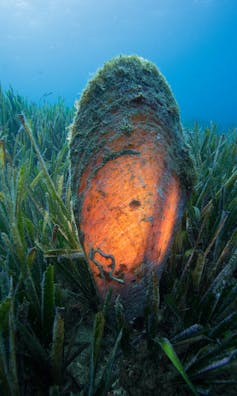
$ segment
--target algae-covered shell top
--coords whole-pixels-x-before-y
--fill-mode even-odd
[[[79,208],[77,192],[79,183],[83,172],[100,150],[104,150],[105,163],[114,153],[106,153],[106,142],[108,138],[108,132],[113,124],[113,139],[117,138],[121,135],[133,133],[132,117],[141,111],[147,114],[146,130],[157,128],[157,139],[160,139],[160,127],[162,129],[169,156],[169,168],[174,170],[181,182],[182,186],[188,193],[193,183],[193,166],[184,140],[182,128],[180,122],[178,107],[171,90],[166,81],[155,65],[149,61],[137,56],[118,56],[105,64],[95,75],[88,84],[76,106],[77,110],[70,132],[71,175],[74,211],[78,214]]]

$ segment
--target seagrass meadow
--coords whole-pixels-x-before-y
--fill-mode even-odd
[[[113,301],[110,288],[102,301],[98,292],[80,244],[71,206],[71,194],[68,127],[73,121],[74,109],[67,108],[61,99],[54,105],[44,103],[40,106],[26,100],[11,89],[4,91],[0,88],[0,396],[117,396],[164,395],[168,396],[203,395],[237,395],[237,130],[218,132],[214,125],[201,130],[198,125],[185,129],[185,138],[189,146],[196,173],[196,181],[181,223],[177,231],[161,280],[154,279],[147,293],[143,319],[127,321],[122,302],[119,297]]]

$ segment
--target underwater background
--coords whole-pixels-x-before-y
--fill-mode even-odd
[[[197,121],[206,125],[212,121],[222,127],[226,128],[235,126],[237,121],[236,105],[237,101],[237,0],[68,0],[0,0],[0,82],[5,90],[11,85],[19,94],[39,103],[43,101],[56,102],[58,96],[63,97],[67,105],[72,106],[94,72],[113,56],[121,54],[136,54],[154,62],[165,76],[170,84],[181,110],[182,119],[185,124]]]
[[[237,396],[237,391],[237,73],[237,0],[47,0],[0,0],[0,331],[0,396]],[[87,235],[93,235],[96,224],[103,227],[110,241],[119,230],[117,248],[127,262],[121,263],[115,254],[108,254],[98,246],[86,253],[82,221],[89,224]],[[153,271],[147,282],[143,269],[153,264],[149,240],[156,253],[160,241],[170,241],[174,240],[166,252],[167,260],[161,276]],[[154,216],[143,216],[143,205],[153,201],[138,193],[140,169],[137,165],[127,167],[137,155],[142,158],[142,176],[155,191]],[[170,171],[174,171],[183,187],[187,189],[188,201],[175,233],[171,236],[174,212],[178,217],[176,194]],[[123,277],[133,243],[143,252],[131,279]],[[115,202],[119,196],[130,226],[140,219],[139,228],[121,232],[120,213],[110,217],[110,211],[121,207]],[[179,128],[179,115],[172,94],[153,64],[135,56],[112,57],[120,54],[137,54],[155,63],[166,78],[180,107],[184,129]],[[128,287],[127,300],[112,288],[100,290],[99,280]],[[105,192],[96,178],[110,163],[113,171],[103,180]],[[138,283],[144,285],[142,305],[133,291]],[[111,205],[95,207],[110,196],[112,201]],[[131,181],[131,194],[123,191],[127,180]],[[152,153],[153,142],[158,142],[159,156]],[[143,238],[143,222],[149,223],[147,236]],[[126,157],[125,168],[113,166]],[[99,193],[102,198],[94,200],[88,192]],[[119,224],[109,231],[110,218]],[[154,227],[156,216],[160,215],[159,227]],[[152,227],[160,234],[156,240]],[[79,98],[79,104],[75,109],[74,102]],[[151,161],[144,162],[151,153]],[[149,89],[158,84],[156,91]],[[125,243],[131,241],[131,248]]]

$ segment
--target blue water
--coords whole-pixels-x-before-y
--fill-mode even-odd
[[[222,127],[237,126],[237,0],[0,0],[0,82],[5,89],[11,85],[19,93],[37,102],[45,100],[53,102],[61,95],[70,107],[79,96],[89,78],[105,61],[118,54],[137,54],[155,62],[170,84],[180,107],[183,123],[196,121],[203,123],[216,122]]]

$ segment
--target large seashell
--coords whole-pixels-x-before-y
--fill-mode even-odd
[[[83,246],[100,293],[104,296],[109,286],[113,286],[114,293],[121,295],[130,316],[138,315],[142,312],[148,283],[154,270],[160,276],[173,238],[174,232],[181,217],[190,190],[192,186],[193,169],[184,140],[177,105],[171,91],[164,78],[152,63],[136,56],[120,56],[106,63],[89,83],[77,105],[77,112],[71,130],[70,152],[71,158],[71,178],[73,198],[73,208],[81,242]]]

